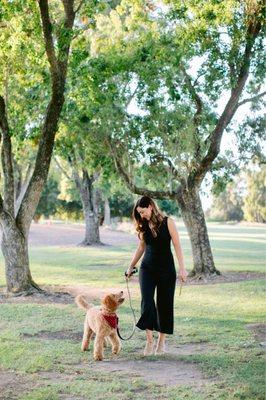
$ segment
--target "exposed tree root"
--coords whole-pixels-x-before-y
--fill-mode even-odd
[[[210,273],[198,273],[193,270],[188,274],[188,278],[190,278],[190,281],[193,282],[198,281],[202,281],[206,282],[210,281],[214,278],[217,278],[217,276],[222,276],[221,272],[217,270],[214,271],[216,272]]]

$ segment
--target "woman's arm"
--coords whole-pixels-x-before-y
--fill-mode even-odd
[[[185,271],[184,259],[179,236],[174,220],[168,216],[167,220],[169,233],[170,233],[171,237],[175,250],[175,251],[179,265],[179,272],[182,279],[185,279],[187,274],[186,269]]]
[[[133,269],[143,254],[145,250],[146,246],[145,241],[142,241],[140,240],[137,248],[135,252],[131,261],[130,266],[127,271],[128,274],[130,275]]]

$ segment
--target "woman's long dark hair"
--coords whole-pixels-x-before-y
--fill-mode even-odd
[[[149,221],[141,217],[137,210],[137,207],[146,208],[150,205],[152,206],[152,212],[150,220],[150,227],[153,237],[157,237],[158,232],[165,215],[164,214],[153,200],[148,196],[143,196],[137,200],[132,213],[132,217],[134,221],[138,235],[139,239],[143,241],[144,234],[148,229],[149,225]]]

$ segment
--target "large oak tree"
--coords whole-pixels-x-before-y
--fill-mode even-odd
[[[47,178],[59,119],[64,102],[64,95],[69,59],[70,47],[73,36],[73,28],[75,17],[85,1],[74,2],[74,0],[50,1],[46,0],[32,1],[22,1],[5,2],[1,7],[1,62],[3,69],[9,73],[1,76],[0,116],[1,142],[1,155],[3,179],[3,193],[0,197],[0,219],[2,230],[2,249],[5,261],[7,288],[8,292],[19,292],[35,290],[39,288],[32,278],[29,266],[28,245],[28,236],[30,225]],[[27,96],[27,107],[28,115],[24,123],[22,135],[26,137],[29,133],[33,125],[39,127],[39,135],[37,141],[37,150],[33,170],[24,192],[16,206],[16,198],[14,176],[14,163],[13,142],[16,129],[16,118],[9,120],[9,110],[15,107],[12,101],[16,102],[16,97],[20,91],[28,94],[31,88],[27,86],[27,81],[37,68],[38,72],[39,85],[43,85],[43,90],[47,95],[46,111],[43,115],[44,101],[37,96]],[[31,112],[31,107],[35,110],[36,114]],[[8,88],[9,82],[12,91]]]
[[[265,94],[260,92],[263,80],[263,60],[262,31],[263,3],[257,0],[235,1],[214,1],[165,1],[162,9],[151,6],[151,2],[125,1],[109,15],[100,16],[92,33],[90,46],[101,69],[102,82],[99,86],[103,96],[113,93],[108,99],[111,112],[99,122],[119,172],[132,192],[160,199],[168,197],[177,201],[191,240],[194,264],[191,274],[200,277],[219,273],[215,266],[200,197],[200,189],[206,174],[216,172],[230,165],[230,160],[219,155],[223,135],[239,107],[246,103],[257,101]],[[138,184],[139,164],[146,165],[147,183],[144,188]],[[130,115],[128,106],[133,99],[143,114]],[[216,111],[221,96],[225,98],[223,111]]]

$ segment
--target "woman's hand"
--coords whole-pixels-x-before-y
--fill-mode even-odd
[[[129,279],[133,274],[133,270],[134,272],[135,267],[130,266],[127,270],[126,273],[126,278]]]
[[[180,268],[178,274],[178,278],[180,281],[181,282],[186,282],[187,277],[188,273],[187,272],[184,268]]]

